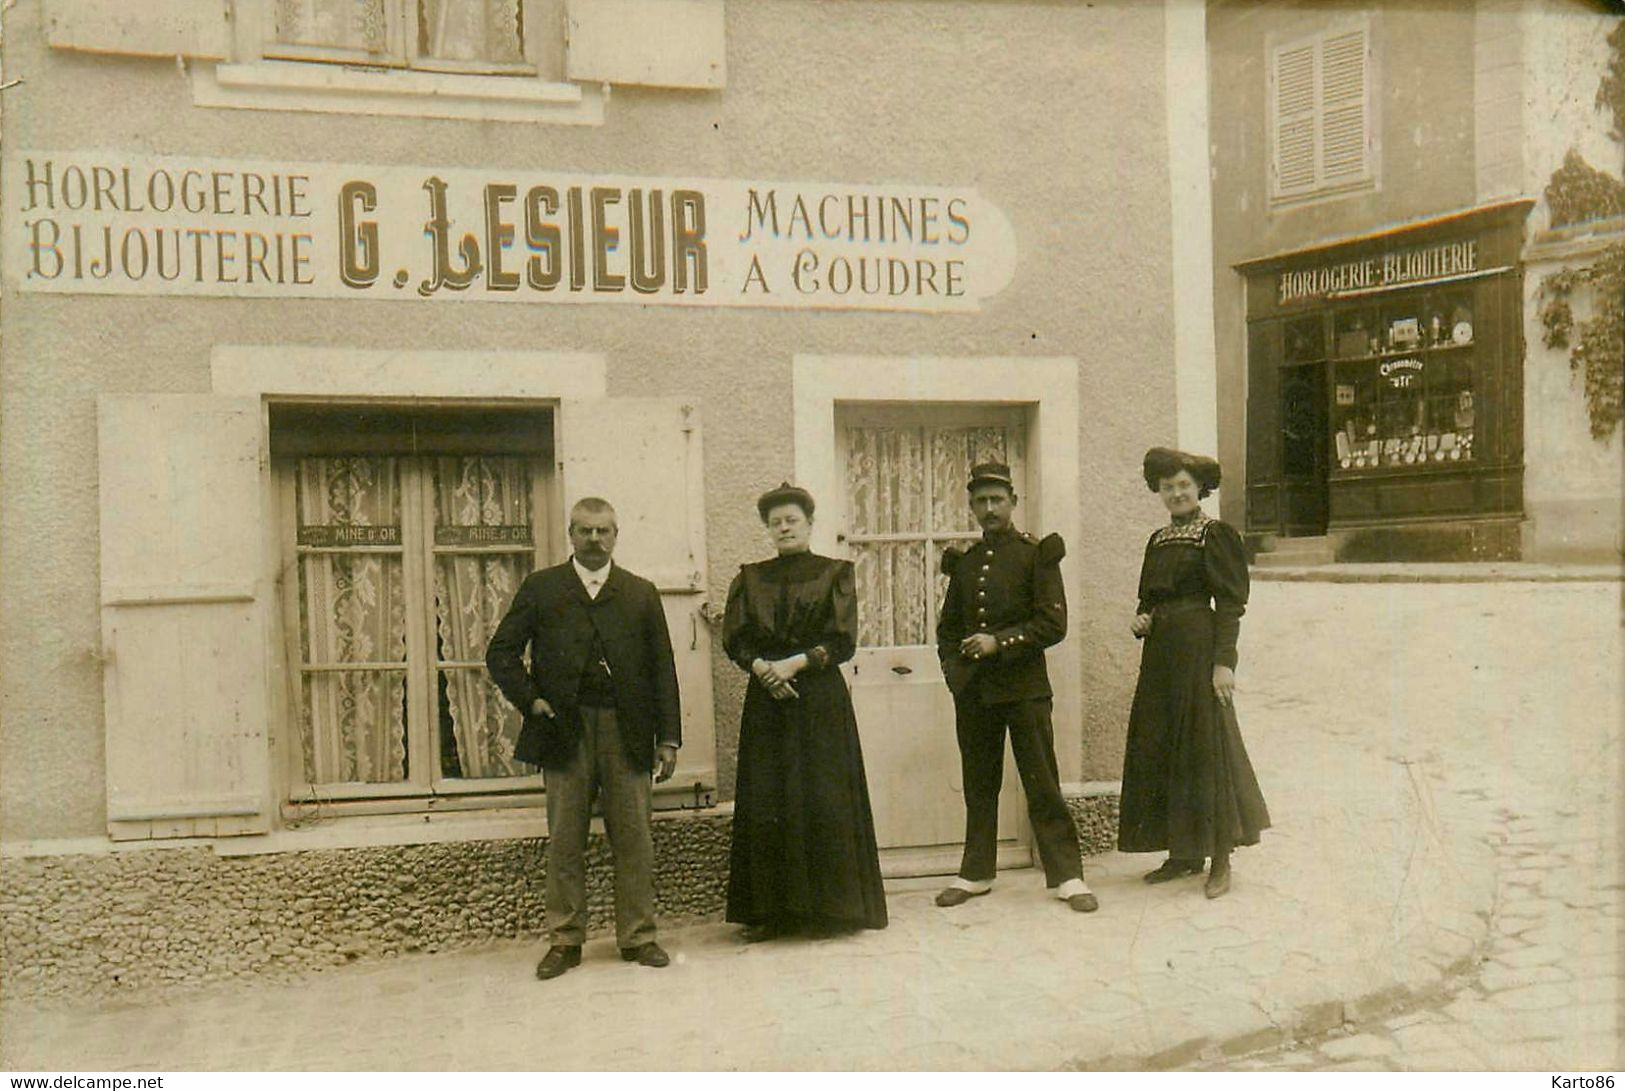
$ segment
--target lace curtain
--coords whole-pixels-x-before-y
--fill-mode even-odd
[[[388,0],[275,0],[274,19],[276,40],[282,44],[341,48],[376,53],[384,52],[388,45]]]
[[[449,60],[519,63],[524,60],[520,0],[422,0],[419,4],[419,49],[420,55]]]
[[[530,462],[522,458],[480,457],[443,457],[432,460],[436,541],[458,537],[449,528],[488,527],[527,528],[522,553],[462,553],[437,551],[434,572],[434,600],[440,661],[482,662],[491,636],[533,562],[528,529],[532,524]],[[536,772],[533,766],[512,761],[512,751],[521,723],[520,715],[502,697],[483,666],[439,668],[443,775],[471,778],[522,775]],[[456,743],[452,754],[444,744],[447,734]]]
[[[979,535],[979,529],[967,506],[965,489],[970,466],[980,461],[1020,459],[1020,438],[1003,427],[864,427],[847,428],[846,487],[859,607],[859,645],[873,647],[933,644],[935,610],[946,590],[946,579],[938,571],[943,544]],[[863,540],[871,536],[884,536],[884,540]]]
[[[417,28],[417,56],[445,60],[508,63],[524,61],[523,24],[520,0],[274,0],[274,37],[281,44],[384,54],[407,28],[391,26],[413,14]]]
[[[303,553],[299,559],[301,656],[307,669],[302,672],[301,716],[305,776],[311,784],[400,782],[406,778],[406,610],[401,553],[348,551]],[[313,528],[394,527],[398,543],[401,520],[399,466],[394,458],[310,458],[299,462],[296,478],[296,501],[301,538]],[[400,663],[400,668],[312,669],[347,664]]]

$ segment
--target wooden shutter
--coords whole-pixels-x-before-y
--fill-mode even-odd
[[[1317,56],[1316,41],[1310,40],[1280,47],[1275,50],[1270,68],[1271,79],[1270,94],[1273,144],[1272,167],[1273,197],[1285,197],[1314,191],[1317,181],[1317,129],[1316,122]]]
[[[675,656],[682,702],[683,745],[676,774],[665,789],[691,792],[696,782],[715,788],[715,736],[713,715],[711,633],[703,615],[707,576],[702,438],[699,407],[680,399],[658,398],[563,400],[558,431],[564,515],[575,501],[591,495],[607,499],[616,509],[619,534],[613,562],[654,582],[661,591]]]
[[[567,22],[567,75],[570,80],[699,89],[721,89],[725,84],[725,14],[723,0],[569,0]]]
[[[48,43],[55,48],[130,55],[224,59],[228,53],[229,27],[225,0],[141,0],[49,0],[45,10]]]
[[[264,504],[260,463],[260,409],[256,399],[192,395],[118,395],[99,398],[100,524],[108,821],[115,839],[260,833],[268,828],[267,675],[262,554]]]
[[[1369,175],[1369,49],[1366,28],[1361,27],[1327,36],[1322,42],[1320,58],[1320,101],[1321,184],[1326,188],[1363,180]]]

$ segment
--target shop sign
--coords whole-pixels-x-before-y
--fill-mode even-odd
[[[1326,296],[1387,288],[1470,274],[1478,271],[1477,240],[1466,240],[1451,243],[1392,251],[1359,260],[1284,272],[1279,275],[1279,304],[1283,305]]]
[[[7,281],[24,291],[139,295],[373,299],[529,303],[609,303],[969,312],[1002,289],[1014,275],[1015,243],[1008,219],[972,188],[570,174],[538,169],[460,169],[250,161],[21,150],[9,156],[3,256]]]
[[[490,526],[440,526],[435,528],[435,544],[445,546],[494,546],[512,545],[529,547],[533,545],[531,529],[528,525],[494,525]]]
[[[1425,365],[1423,360],[1416,358],[1402,358],[1401,359],[1382,361],[1379,370],[1381,375],[1388,380],[1392,388],[1401,389],[1414,385],[1419,379]]]
[[[401,527],[393,525],[378,526],[345,524],[341,525],[310,525],[299,527],[297,534],[297,545],[321,548],[337,548],[359,546],[399,546],[401,542]]]

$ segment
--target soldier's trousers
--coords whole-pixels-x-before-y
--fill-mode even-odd
[[[967,880],[992,880],[995,876],[999,794],[1003,777],[1004,739],[1007,731],[1027,800],[1027,806],[1047,884],[1052,889],[1068,879],[1081,878],[1081,855],[1076,830],[1061,793],[1053,740],[1052,699],[1046,698],[982,705],[974,691],[955,700],[957,733],[962,765],[962,780],[966,809],[966,836],[959,876]]]

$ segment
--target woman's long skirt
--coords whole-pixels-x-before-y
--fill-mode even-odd
[[[749,684],[742,716],[726,919],[736,923],[789,925],[811,923],[882,929],[888,922],[875,833],[855,718],[846,682],[837,670],[799,676],[794,682],[799,698],[777,701],[753,678]]]
[[[1242,740],[1234,708],[1220,703],[1212,688],[1213,616],[1211,609],[1192,609],[1157,617],[1145,642],[1129,723],[1120,806],[1118,849],[1127,852],[1167,851],[1175,859],[1197,859],[1226,854],[1232,846],[1257,844],[1260,831],[1271,825],[1267,809]]]

